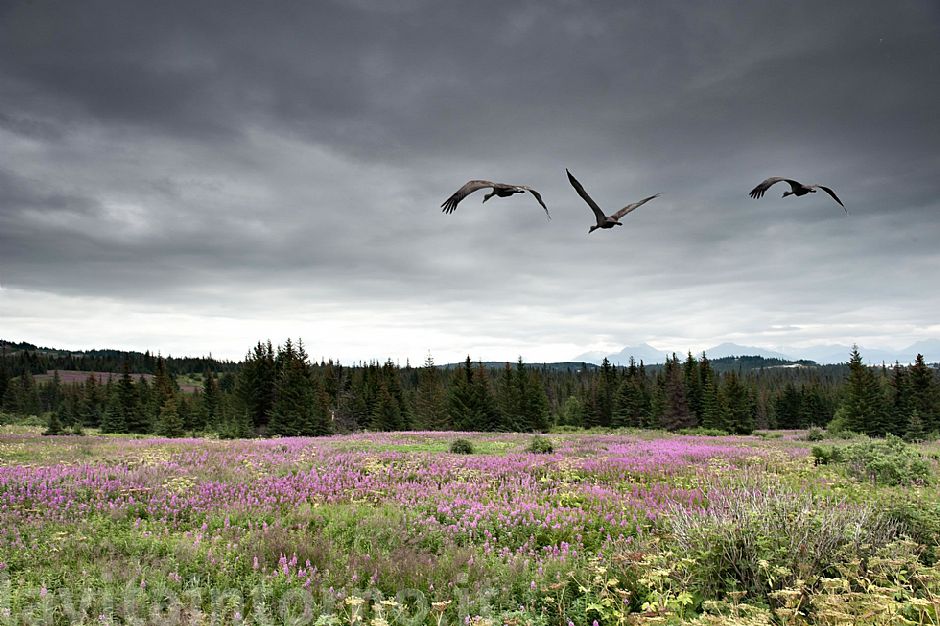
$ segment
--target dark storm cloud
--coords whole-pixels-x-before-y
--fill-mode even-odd
[[[74,298],[109,297],[132,307],[167,305],[188,311],[261,317],[300,310],[381,312],[389,329],[405,324],[466,332],[468,346],[621,343],[653,337],[690,343],[737,332],[760,334],[849,315],[853,324],[892,322],[929,335],[937,297],[928,292],[923,268],[936,263],[940,154],[939,83],[931,78],[940,62],[940,7],[932,2],[753,3],[359,2],[283,3],[6,2],[0,6],[0,267],[3,287]],[[483,206],[471,195],[451,217],[439,214],[439,203],[471,176],[526,183],[542,191],[555,217],[547,224],[531,197],[496,200]],[[629,217],[625,228],[586,235],[592,215],[563,178],[568,166],[608,212],[653,192],[665,194]],[[852,212],[848,219],[826,195],[781,200],[778,187],[756,202],[746,192],[768,175],[783,175],[833,186]]]

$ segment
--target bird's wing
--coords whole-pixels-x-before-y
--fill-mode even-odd
[[[471,180],[464,185],[448,198],[442,205],[442,212],[450,214],[455,210],[458,203],[464,199],[468,195],[483,188],[496,187],[493,182],[482,180]]]
[[[597,204],[588,194],[578,180],[566,169],[566,172],[570,183],[576,191],[589,206],[595,214],[598,225],[604,224],[608,220],[606,216]]]
[[[813,187],[821,189],[830,195],[844,210],[847,215],[847,210],[845,206],[832,189],[821,185],[813,185]]]
[[[780,177],[770,177],[758,184],[749,194],[751,198],[761,198],[769,188],[771,186],[778,182],[785,181],[790,185],[792,190],[794,191],[801,185],[797,181]]]
[[[541,194],[535,190],[529,187],[525,186],[520,186],[524,189],[533,195],[542,207],[550,221],[551,218],[549,211],[542,198]]]
[[[634,210],[640,206],[653,199],[657,197],[662,194],[658,193],[654,195],[643,199],[635,203],[630,204],[624,207],[615,213],[611,215],[611,219],[618,220]]]

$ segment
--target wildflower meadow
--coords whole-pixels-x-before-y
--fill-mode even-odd
[[[936,485],[938,446],[866,439],[806,442],[805,432],[709,437],[646,432],[542,435],[426,432],[241,440],[131,438],[116,436],[43,437],[22,427],[0,434],[0,624],[366,624],[603,626],[617,624],[940,624],[940,497]],[[884,481],[857,468],[898,464],[898,456],[911,460],[900,480]],[[470,446],[451,453],[451,442],[460,437]]]

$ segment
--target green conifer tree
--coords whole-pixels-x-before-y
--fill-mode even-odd
[[[699,363],[699,376],[702,384],[701,401],[700,425],[705,428],[729,431],[728,424],[724,422],[727,413],[723,406],[724,399],[720,391],[720,382],[709,361],[703,353],[702,358]]]
[[[730,431],[735,434],[750,434],[754,429],[756,417],[756,408],[750,391],[733,369],[726,375],[722,377],[724,404],[726,412],[726,416],[723,421],[727,424]]]
[[[263,432],[267,430],[269,416],[274,402],[276,373],[274,350],[270,341],[265,344],[260,342],[247,354],[244,362],[239,369],[235,383],[235,394],[239,399],[252,421],[253,429]]]
[[[915,362],[910,368],[909,374],[912,398],[912,403],[927,432],[940,432],[940,396],[940,385],[938,385],[933,372],[926,364],[922,354],[917,354]]]
[[[803,427],[801,420],[802,416],[801,411],[803,399],[801,393],[792,382],[788,382],[780,394],[776,398],[774,405],[776,419],[775,426],[780,429],[799,429]]]
[[[217,377],[211,369],[207,369],[204,376],[205,381],[201,398],[202,404],[201,410],[204,427],[209,428],[216,426],[222,421],[222,396]]]
[[[896,362],[894,367],[890,391],[890,397],[887,409],[889,413],[890,422],[887,429],[888,432],[897,436],[907,437],[911,434],[910,425],[911,416],[916,412],[913,405],[910,380],[907,371]],[[915,426],[915,430],[924,428],[922,424]]]
[[[415,409],[416,427],[420,429],[435,430],[451,430],[451,426],[446,406],[446,393],[441,377],[441,373],[434,363],[433,358],[429,353],[424,365],[419,371],[415,399]]]
[[[184,420],[180,417],[176,400],[174,396],[169,396],[164,403],[158,417],[158,434],[168,438],[183,437],[185,430]]]
[[[831,407],[818,383],[815,383],[803,388],[802,399],[802,403],[800,409],[800,421],[803,427],[825,427],[832,418],[832,411]]]
[[[116,388],[109,393],[106,408],[102,417],[100,425],[100,429],[102,433],[122,433],[127,432],[127,427],[122,403]]]
[[[869,434],[875,436],[883,436],[885,432],[885,418],[886,412],[880,387],[877,380],[869,367],[863,364],[861,356],[856,347],[853,347],[849,363],[849,373],[841,407],[844,411],[846,428],[851,431]]]
[[[59,435],[63,433],[63,428],[58,409],[58,406],[57,409],[49,412],[47,417],[46,428],[42,435]]]
[[[94,374],[89,374],[82,388],[77,411],[77,420],[81,425],[94,428],[100,425],[106,402],[102,387],[98,382]]]
[[[668,430],[676,430],[695,427],[697,423],[694,415],[689,408],[682,367],[674,354],[672,359],[667,361],[664,368],[663,387],[663,408],[660,418],[662,427]]]
[[[687,399],[690,413],[691,413],[696,423],[700,423],[701,419],[703,399],[703,382],[701,378],[701,371],[698,362],[689,351],[683,366],[683,374]]]
[[[314,387],[306,354],[295,349],[292,341],[288,339],[283,347],[279,347],[276,360],[276,376],[274,401],[269,418],[269,428],[271,433],[286,436],[311,435],[310,429],[315,422],[314,411]]]
[[[499,409],[500,418],[495,428],[497,430],[507,432],[521,432],[527,430],[523,413],[525,400],[523,396],[524,390],[524,381],[520,381],[517,371],[508,363],[506,363],[496,383],[496,402]]]
[[[398,403],[389,389],[384,379],[380,383],[377,401],[373,410],[372,419],[372,429],[381,432],[395,431],[400,429],[402,420],[400,408]]]
[[[120,404],[125,430],[115,432],[143,433],[152,432],[152,416],[141,407],[136,387],[130,369],[130,362],[126,358],[122,365],[122,372],[116,387],[116,393]]]

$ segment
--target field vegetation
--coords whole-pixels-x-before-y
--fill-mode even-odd
[[[84,435],[42,437],[37,428],[7,426],[0,435],[0,624],[190,623],[195,624],[430,624],[603,626],[625,624],[935,624],[940,620],[940,495],[937,488],[938,444],[909,444],[897,439],[837,438],[800,431],[744,436],[678,435],[657,431],[527,434],[418,432],[233,440]]]

